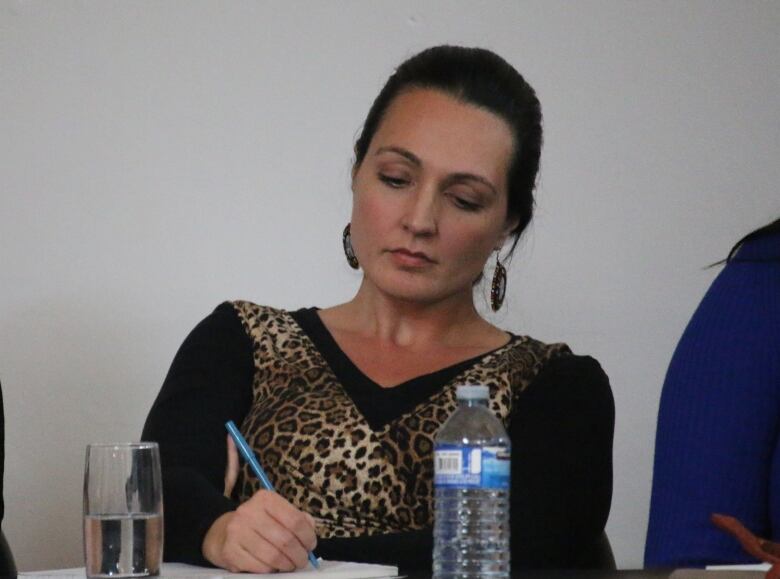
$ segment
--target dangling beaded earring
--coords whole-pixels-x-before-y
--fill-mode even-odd
[[[349,222],[344,229],[342,239],[344,252],[349,265],[353,269],[359,269],[359,263],[353,249],[351,242],[351,225]]]
[[[491,309],[495,312],[501,308],[505,297],[507,282],[506,270],[499,260],[499,252],[496,250],[496,265],[491,286],[490,299]]]

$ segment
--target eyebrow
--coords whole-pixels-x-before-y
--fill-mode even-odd
[[[418,157],[411,152],[407,150],[400,147],[394,146],[383,146],[376,150],[375,155],[379,155],[388,152],[392,152],[397,154],[405,158],[417,166],[421,166],[422,162],[419,157]]]
[[[453,182],[466,181],[475,181],[487,186],[494,195],[498,194],[494,185],[487,179],[479,175],[466,172],[459,172],[448,175],[447,181]],[[414,165],[418,167],[422,165],[421,159],[413,153],[403,148],[395,146],[383,146],[376,150],[375,156],[388,152],[395,153],[403,157],[409,161]]]

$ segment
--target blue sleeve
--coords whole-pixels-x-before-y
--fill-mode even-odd
[[[780,535],[780,458],[778,448],[778,430],[780,414],[780,262],[732,262],[728,264],[713,283],[689,323],[671,360],[662,392],[658,420],[650,514],[645,554],[646,567],[702,566],[710,564],[752,561],[733,538],[713,527],[708,518],[714,512],[735,516],[756,534],[777,539]]]

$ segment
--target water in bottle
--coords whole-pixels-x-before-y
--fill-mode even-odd
[[[509,498],[510,460],[510,441],[502,423],[487,407],[489,392],[488,386],[459,386],[457,390],[459,408],[444,424],[435,440],[434,459],[435,512],[433,567],[434,579],[508,578],[510,573]]]

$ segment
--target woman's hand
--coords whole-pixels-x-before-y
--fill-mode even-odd
[[[235,572],[267,573],[277,571],[290,571],[308,566],[308,552],[316,547],[315,527],[313,518],[295,507],[280,495],[270,491],[260,490],[235,510],[227,513],[216,519],[205,536],[202,547],[203,556],[214,565]],[[238,455],[232,439],[228,435],[228,459],[225,477],[225,495],[230,496],[238,474]]]
[[[239,469],[239,461],[238,452],[233,439],[229,433],[227,436],[227,461],[224,479],[224,489],[223,493],[226,498],[230,498],[237,480]]]

